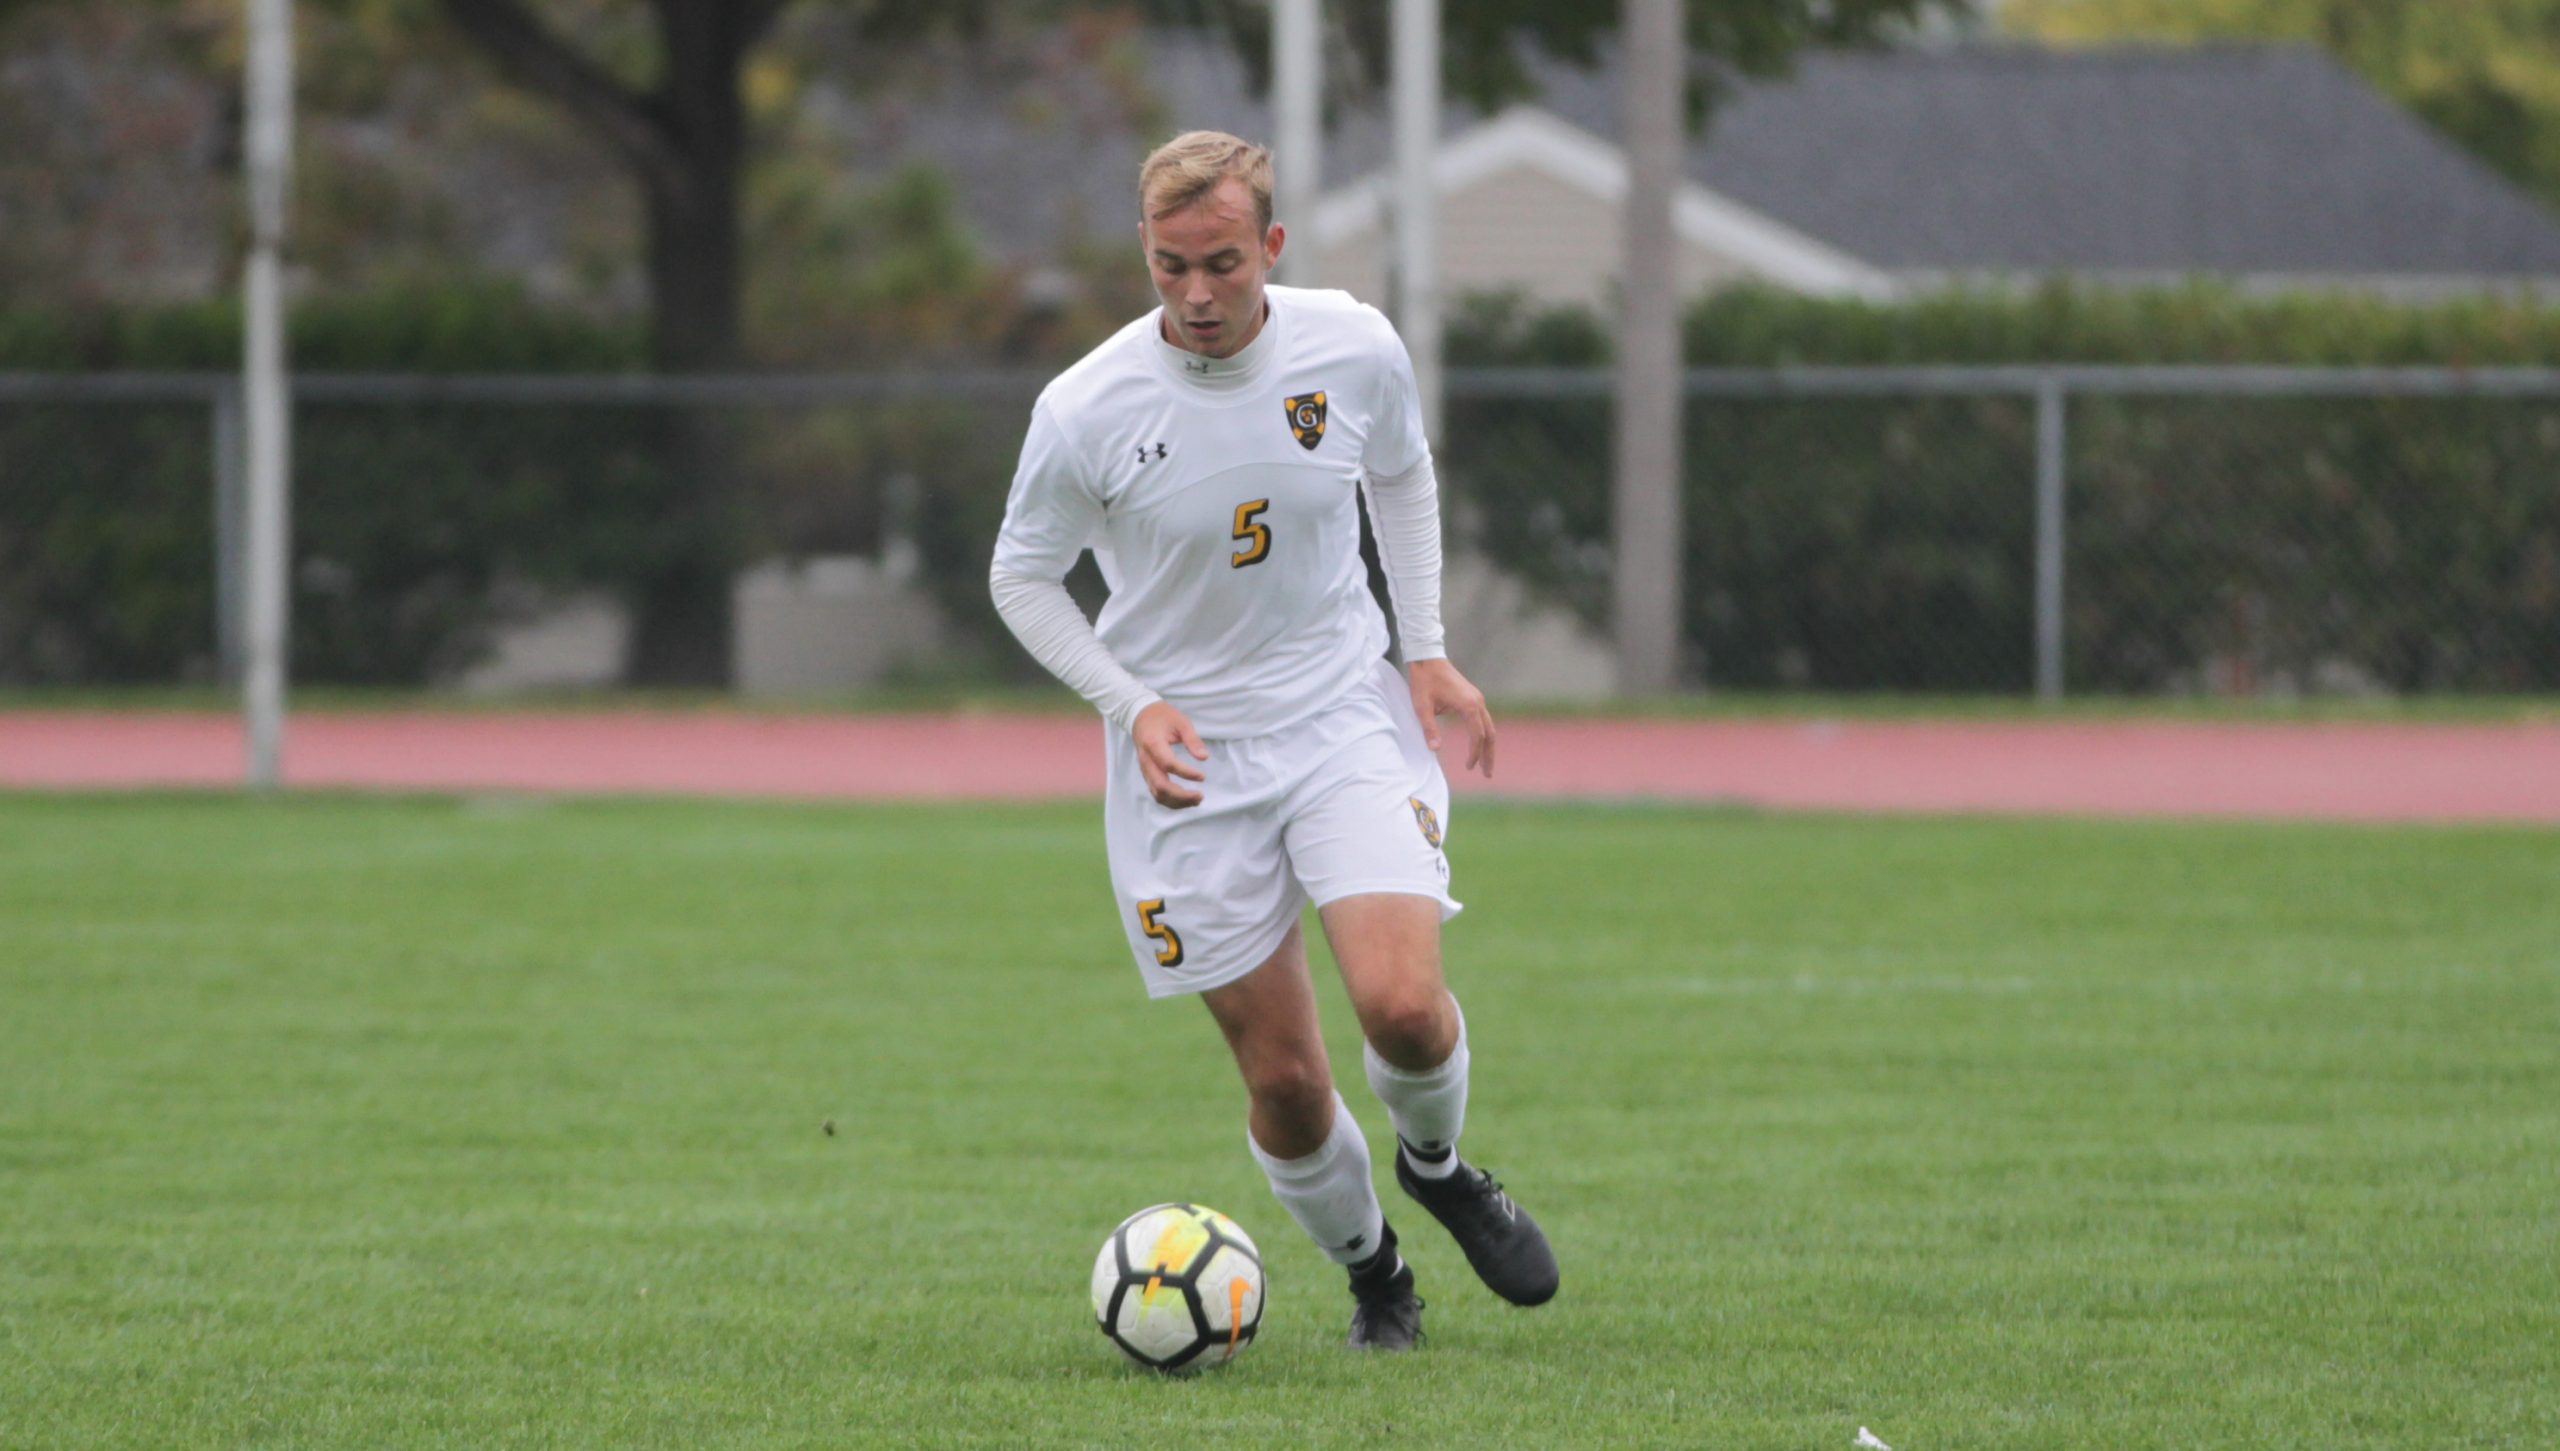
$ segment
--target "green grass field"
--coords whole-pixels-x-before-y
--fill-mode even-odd
[[[1449,936],[1478,1064],[1469,1144],[1548,1224],[1567,1271],[1560,1300],[1531,1313],[1498,1304],[1390,1185],[1431,1309],[1421,1355],[1358,1359],[1338,1347],[1349,1305],[1332,1268],[1288,1225],[1243,1149],[1240,1090],[1202,1011],[1143,999],[1113,928],[1094,809],[861,809],[666,804],[0,797],[0,1447],[1486,1446],[1847,1447],[1863,1424],[1900,1451],[1983,1448],[2548,1446],[2560,1433],[2560,832],[1798,818],[1460,805],[1451,845],[1468,911]],[[1125,1212],[1175,1196],[1224,1207],[1261,1238],[1273,1288],[1261,1342],[1226,1372],[1169,1382],[1124,1367],[1089,1323],[1084,1283],[1095,1246]],[[1374,1146],[1386,1140],[1337,991],[1326,996],[1335,1054]]]

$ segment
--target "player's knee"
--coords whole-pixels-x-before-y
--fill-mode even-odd
[[[1261,1110],[1292,1126],[1320,1130],[1334,1094],[1328,1065],[1322,1058],[1284,1055],[1255,1063],[1245,1074],[1248,1092]]]
[[[1455,1020],[1447,994],[1435,985],[1430,988],[1393,992],[1370,1004],[1362,1014],[1364,1034],[1379,1055],[1398,1067],[1417,1069],[1432,1067],[1447,1057],[1455,1042]]]

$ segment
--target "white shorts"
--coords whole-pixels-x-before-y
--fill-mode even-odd
[[[1110,872],[1125,932],[1151,997],[1201,992],[1234,981],[1269,959],[1306,907],[1367,893],[1413,894],[1437,900],[1444,922],[1462,908],[1448,893],[1449,869],[1443,848],[1449,813],[1448,782],[1426,744],[1402,673],[1383,659],[1340,702],[1274,735],[1209,741],[1201,804],[1176,810],[1156,804],[1146,786],[1131,736],[1109,726],[1105,826]]]

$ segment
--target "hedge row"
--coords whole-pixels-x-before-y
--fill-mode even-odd
[[[2068,411],[2065,672],[2072,688],[2114,691],[2265,689],[2545,691],[2560,687],[2560,400],[2277,400],[2077,398]],[[1686,407],[1686,641],[1702,677],[1721,685],[2017,691],[2033,684],[2033,414],[2023,398],[1693,401]],[[2041,362],[2542,365],[2560,362],[2560,310],[2476,301],[2413,309],[2355,300],[2256,299],[2197,289],[2133,294],[2062,291],[1881,306],[1737,291],[1707,301],[1688,318],[1687,352],[1694,365],[1992,364]],[[1500,401],[1453,406],[1442,453],[1470,525],[1491,554],[1599,624],[1609,604],[1609,408],[1605,401]],[[1573,365],[1606,361],[1607,331],[1588,314],[1539,312],[1481,301],[1452,330],[1453,362]]]
[[[294,666],[302,678],[348,682],[418,682],[471,662],[522,589],[590,580],[609,588],[645,564],[648,521],[670,499],[673,482],[629,409],[395,409],[305,405],[296,411]],[[162,682],[210,677],[216,665],[214,506],[211,419],[204,406],[58,403],[0,405],[0,683]],[[532,306],[514,288],[487,283],[316,301],[297,307],[289,323],[297,367],[435,372],[623,370],[638,364],[642,340],[636,328]],[[0,370],[50,372],[231,369],[239,365],[241,329],[235,301],[142,309],[0,309]]]
[[[2560,689],[2560,407],[2545,403],[2086,399],[2073,404],[2067,633],[2073,686],[2138,691],[2266,682],[2485,690]],[[983,571],[1026,410],[1012,403],[723,412],[717,427],[735,471],[731,509],[706,524],[682,509],[670,415],[631,408],[305,405],[298,416],[294,667],[304,680],[421,682],[468,664],[521,602],[581,587],[634,595],[711,529],[718,558],[875,550],[892,526],[911,533],[947,608],[986,641],[983,668],[1025,670],[985,605]],[[1688,640],[1709,681],[1727,685],[2016,690],[2030,682],[2033,416],[2021,399],[1695,402],[1688,407]],[[153,405],[0,405],[0,682],[171,680],[209,673],[214,642],[210,442],[203,410]],[[2050,292],[1873,306],[1746,291],[1710,298],[1687,319],[1691,361],[1727,365],[2043,362],[2560,363],[2560,310],[2478,301],[2415,309],[2355,301],[2260,300],[2200,289],[2153,293]],[[1453,405],[1441,454],[1454,516],[1497,558],[1598,622],[1608,598],[1609,406],[1600,399]],[[502,286],[313,302],[294,317],[296,361],[304,366],[398,370],[621,370],[639,364],[637,329],[534,308]],[[110,315],[0,309],[0,369],[54,371],[232,367],[238,319],[225,304]],[[1451,328],[1452,362],[1593,365],[1608,360],[1608,329],[1595,317],[1479,300]]]
[[[2105,290],[2055,285],[2028,292],[1945,292],[1895,304],[1818,298],[1756,287],[1729,288],[1699,301],[1684,319],[1683,355],[1692,366],[1965,365],[2044,363],[2502,366],[2560,364],[2560,308],[2526,299],[2479,296],[2414,306],[2360,294],[2257,295],[2200,283],[2185,287]],[[1449,323],[1447,349],[1452,364],[1595,365],[1610,358],[1609,322],[1585,309],[1538,309],[1511,295],[1481,295],[1462,300]]]
[[[288,320],[291,352],[296,368],[443,373],[621,371],[641,366],[646,355],[646,333],[633,322],[536,304],[513,283],[485,280],[311,298],[295,304]],[[235,369],[242,360],[242,324],[237,295],[156,306],[46,307],[17,299],[0,306],[0,371],[71,372]]]

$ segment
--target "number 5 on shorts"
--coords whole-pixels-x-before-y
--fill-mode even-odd
[[[1160,943],[1157,960],[1161,966],[1176,967],[1181,965],[1184,955],[1181,941],[1174,928],[1158,919],[1165,906],[1163,899],[1150,899],[1136,904],[1144,934]]]

